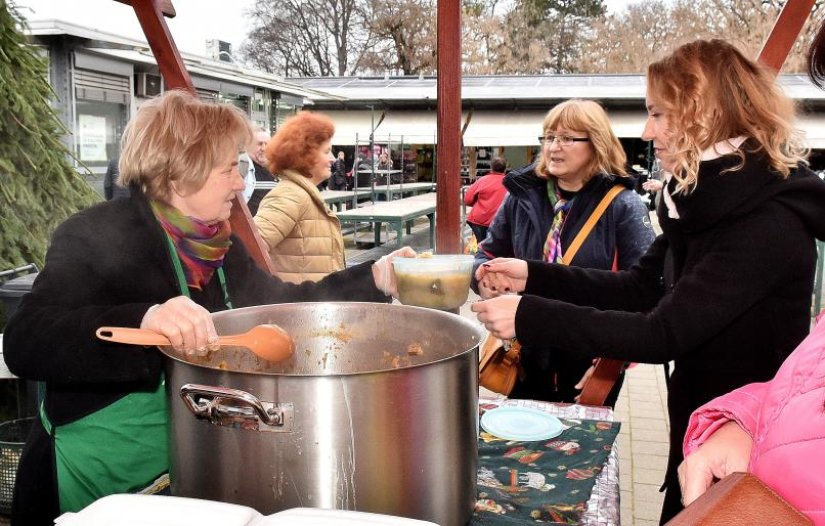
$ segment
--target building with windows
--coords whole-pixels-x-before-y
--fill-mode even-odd
[[[483,76],[463,76],[462,81],[462,119],[461,126],[463,142],[462,177],[470,179],[486,172],[492,155],[504,155],[512,167],[528,164],[538,152],[543,119],[548,110],[561,101],[571,98],[595,99],[608,111],[615,132],[625,148],[630,164],[646,169],[650,155],[647,142],[640,139],[647,116],[645,102],[645,76],[637,74],[605,75]],[[289,79],[305,89],[315,89],[327,94],[313,97],[313,109],[330,114],[336,123],[335,145],[369,144],[371,134],[378,145],[402,146],[407,158],[418,159],[429,156],[436,141],[436,105],[437,79],[433,77],[346,77]],[[779,81],[786,93],[800,104],[800,116],[797,126],[804,134],[809,147],[813,150],[812,165],[817,171],[825,167],[825,92],[816,88],[803,74],[782,74]]]
[[[99,185],[109,160],[118,157],[120,137],[126,124],[142,102],[163,92],[164,85],[148,43],[57,20],[32,20],[27,29],[33,44],[38,46],[48,61],[49,81],[56,94],[55,109],[69,131],[64,139],[68,148],[74,152],[78,161],[93,173],[91,183]],[[202,98],[230,103],[244,110],[255,124],[272,133],[284,119],[312,102],[312,97],[322,95],[313,90],[295,86],[274,75],[248,68],[220,58],[232,57],[218,42],[216,58],[181,53],[182,58],[191,76],[198,94]]]
[[[437,84],[436,77],[363,77],[283,78],[236,64],[226,43],[210,40],[211,57],[181,53],[200,98],[233,104],[243,109],[254,123],[273,133],[286,117],[305,107],[331,115],[336,125],[333,149],[345,151],[349,167],[374,162],[383,151],[390,154],[394,169],[400,170],[404,180],[431,180],[435,171]],[[49,60],[49,80],[57,95],[56,110],[71,133],[64,138],[69,148],[93,174],[93,182],[98,184],[109,159],[117,157],[120,137],[126,124],[142,102],[161,93],[165,87],[147,43],[57,20],[29,21],[29,36]],[[538,152],[542,119],[551,106],[572,97],[599,100],[607,111],[632,165],[645,169],[651,157],[647,143],[640,139],[646,117],[644,75],[621,75],[465,76],[462,80],[462,177],[467,181],[485,173],[494,155],[504,155],[512,168],[529,163]],[[780,84],[801,108],[798,126],[813,150],[812,167],[818,170],[825,169],[825,93],[812,85],[804,74],[780,75]]]

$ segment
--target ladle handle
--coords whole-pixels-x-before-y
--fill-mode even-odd
[[[153,331],[144,329],[115,327],[100,327],[96,332],[96,336],[101,340],[128,344],[152,346],[159,345],[171,345],[170,341],[164,336]]]

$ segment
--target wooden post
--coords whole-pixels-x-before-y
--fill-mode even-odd
[[[195,95],[195,89],[163,16],[175,17],[175,11],[170,0],[115,0],[132,6],[134,10],[156,60],[161,74],[167,87],[171,89],[184,89]],[[259,267],[274,275],[275,270],[268,253],[267,247],[254,224],[250,213],[240,193],[234,197],[230,221],[232,231],[241,241],[250,255]]]
[[[166,86],[170,89],[186,89],[195,95],[195,90],[190,76],[184,65],[164,18],[164,14],[171,17],[175,17],[175,11],[170,1],[161,2],[160,0],[116,0],[132,6],[153,53]],[[165,4],[162,9],[161,3]]]
[[[460,226],[460,194],[461,104],[461,39],[460,35],[461,7],[461,0],[439,0],[437,4],[437,66],[438,70],[437,87],[437,134],[438,139],[436,164],[437,168],[436,187],[437,192],[436,211],[436,252],[446,254],[461,252]]]

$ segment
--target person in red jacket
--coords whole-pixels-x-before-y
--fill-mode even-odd
[[[507,192],[503,184],[507,162],[504,157],[494,157],[491,163],[491,171],[486,175],[480,178],[469,187],[464,198],[465,205],[473,207],[467,219],[468,224],[479,243],[485,239],[487,230]]]

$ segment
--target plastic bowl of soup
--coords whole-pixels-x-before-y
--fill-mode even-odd
[[[394,270],[397,282],[398,298],[402,304],[445,310],[457,309],[466,302],[469,292],[473,266],[474,255],[433,255],[425,253],[413,258],[397,257],[393,259]]]

